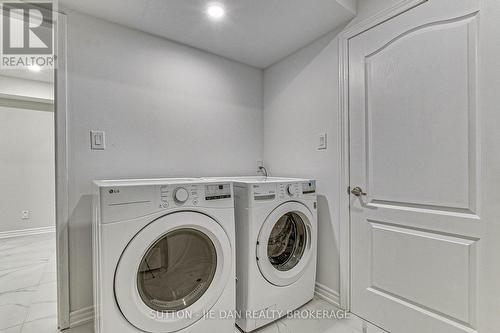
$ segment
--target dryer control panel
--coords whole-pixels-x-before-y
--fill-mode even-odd
[[[314,180],[310,180],[312,181],[307,181],[302,183],[302,194],[311,194],[316,193],[316,181]]]
[[[232,189],[230,183],[215,183],[213,184],[194,184],[164,185],[160,187],[161,208],[165,208],[179,206],[196,206],[207,201],[213,202],[232,198]]]
[[[252,186],[253,190],[253,194],[254,200],[259,201],[275,200],[277,192],[276,187],[277,184],[270,183],[270,184],[263,183],[261,184],[255,184]]]
[[[199,202],[200,193],[202,189],[200,189],[198,184],[175,184],[171,185],[160,185],[160,200],[161,198],[160,208],[165,208],[178,206],[189,205],[197,206]]]
[[[165,183],[149,181],[153,184],[137,181],[138,185],[122,184],[120,181],[115,184],[106,184],[97,188],[100,193],[101,216],[103,223],[108,223],[142,216],[160,211],[187,208],[186,209],[199,207],[208,208],[234,208],[232,183],[228,182],[187,182]]]
[[[231,198],[231,185],[232,184],[229,183],[225,184],[214,184],[206,185],[205,188],[205,200],[218,200],[222,199]]]

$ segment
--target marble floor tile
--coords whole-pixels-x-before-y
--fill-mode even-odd
[[[87,323],[82,325],[66,330],[68,331],[64,331],[64,333],[94,333],[94,330],[93,323]]]
[[[42,275],[42,277],[40,283],[41,284],[43,284],[57,282],[57,277],[56,272],[50,272],[45,271]]]
[[[28,314],[25,320],[27,322],[29,322],[41,319],[50,318],[54,318],[54,321],[56,321],[57,313],[57,302],[46,302],[32,303],[28,310]]]
[[[0,329],[5,329],[20,325],[24,322],[27,316],[28,312],[29,306],[24,305],[12,304],[7,304],[9,305],[0,306]]]
[[[55,234],[47,234],[0,239],[0,333],[17,333],[28,332],[48,333],[57,332],[57,291],[55,261]]]
[[[46,264],[36,264],[30,266],[5,270],[0,271],[0,294],[9,291],[28,288],[29,287],[36,286],[40,283]]]
[[[47,317],[49,318],[45,318],[29,322],[25,322],[22,328],[21,333],[58,333],[59,331],[57,327],[57,322],[56,317]]]
[[[57,284],[54,280],[54,282],[45,283],[41,283],[38,287],[38,288],[33,298],[31,303],[53,302],[57,302]]]
[[[37,287],[35,286],[29,288],[13,290],[2,293],[0,293],[0,306],[13,305],[20,305],[29,306],[35,296],[38,292]]]
[[[21,333],[22,327],[22,325],[18,325],[20,326],[17,326],[5,329],[0,329],[0,333]]]
[[[5,271],[21,268],[27,268],[38,265],[47,264],[55,254],[55,234],[43,234],[41,235],[36,235],[20,237],[6,238],[0,239],[0,274]]]
[[[12,333],[57,333],[61,332],[57,329],[56,318],[45,318],[43,319],[37,320],[30,322],[26,322],[22,327],[20,331],[12,331]],[[65,333],[94,333],[93,323],[87,323],[82,325],[62,331]],[[4,332],[0,330],[0,333]]]
[[[58,333],[57,324],[57,295],[55,244],[55,234],[39,235],[0,239],[0,333]],[[258,333],[379,333],[383,331],[371,330],[369,326],[354,315],[345,319],[314,319],[284,318],[254,332]],[[317,298],[300,309],[309,311],[322,310],[336,310],[333,306],[325,301]],[[65,333],[94,333],[92,322],[81,326],[66,330]]]
[[[323,333],[362,333],[362,330],[357,330],[348,323],[352,320],[351,315],[347,318],[341,319],[332,317],[317,319],[306,319],[299,317],[282,318],[282,319],[270,324],[255,331],[255,333],[302,333],[306,332]],[[329,303],[319,298],[316,298],[298,310],[305,313],[308,312],[324,311],[325,310],[331,312],[336,311],[335,307]]]

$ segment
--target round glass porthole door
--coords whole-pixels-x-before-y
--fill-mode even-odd
[[[172,312],[184,310],[200,299],[210,286],[215,275],[217,263],[217,256],[215,247],[209,237],[195,229],[182,228],[168,233],[157,241],[148,251],[141,261],[137,275],[137,284],[139,293],[143,302],[153,310],[161,312]]]
[[[175,332],[187,327],[199,320],[213,307],[224,291],[230,279],[233,259],[230,240],[222,227],[213,219],[203,214],[194,212],[179,212],[164,216],[152,222],[140,231],[129,243],[122,254],[116,269],[114,287],[116,302],[125,319],[141,331],[154,333]]]
[[[279,219],[271,230],[267,245],[267,252],[269,260],[275,269],[282,272],[291,270],[299,263],[304,253],[308,239],[307,238],[307,234],[306,225],[302,217],[297,212],[288,212]]]
[[[312,223],[313,217],[307,207],[302,204],[295,202],[289,202],[283,204],[274,210],[268,217],[262,226],[257,244],[257,262],[260,270],[265,279],[271,283],[278,286],[287,286],[297,281],[303,274],[311,258],[313,248],[312,243],[316,238]]]

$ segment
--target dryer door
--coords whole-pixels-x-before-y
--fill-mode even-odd
[[[152,222],[138,233],[130,242],[123,253],[115,273],[115,295],[117,303],[124,317],[138,329],[147,332],[173,332],[189,326],[200,319],[210,310],[220,297],[229,280],[232,267],[232,252],[230,240],[221,226],[213,219],[203,214],[194,212],[180,212],[167,215]]]
[[[280,286],[286,286],[294,283],[302,276],[312,256],[313,247],[311,242],[316,238],[312,223],[314,217],[306,206],[297,202],[287,202],[276,208],[268,217],[262,226],[257,244],[257,260],[260,271],[266,280],[275,285]]]

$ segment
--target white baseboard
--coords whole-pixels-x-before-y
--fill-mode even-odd
[[[46,227],[38,228],[27,229],[8,231],[0,232],[0,239],[3,238],[7,238],[23,236],[35,235],[39,234],[52,233],[56,231],[55,225],[50,227]]]
[[[316,283],[315,288],[315,293],[319,298],[323,299],[339,308],[340,308],[340,300],[339,293],[319,283]]]
[[[88,306],[90,307],[83,308],[79,310],[74,311],[70,313],[70,328],[73,328],[93,321],[94,317],[94,310],[93,306]]]
[[[354,314],[350,313],[349,319],[349,326],[360,332],[373,333],[389,333],[375,326],[359,317]],[[315,292],[316,296],[332,304],[340,309],[340,300],[339,293],[319,283],[316,283],[315,288]]]

